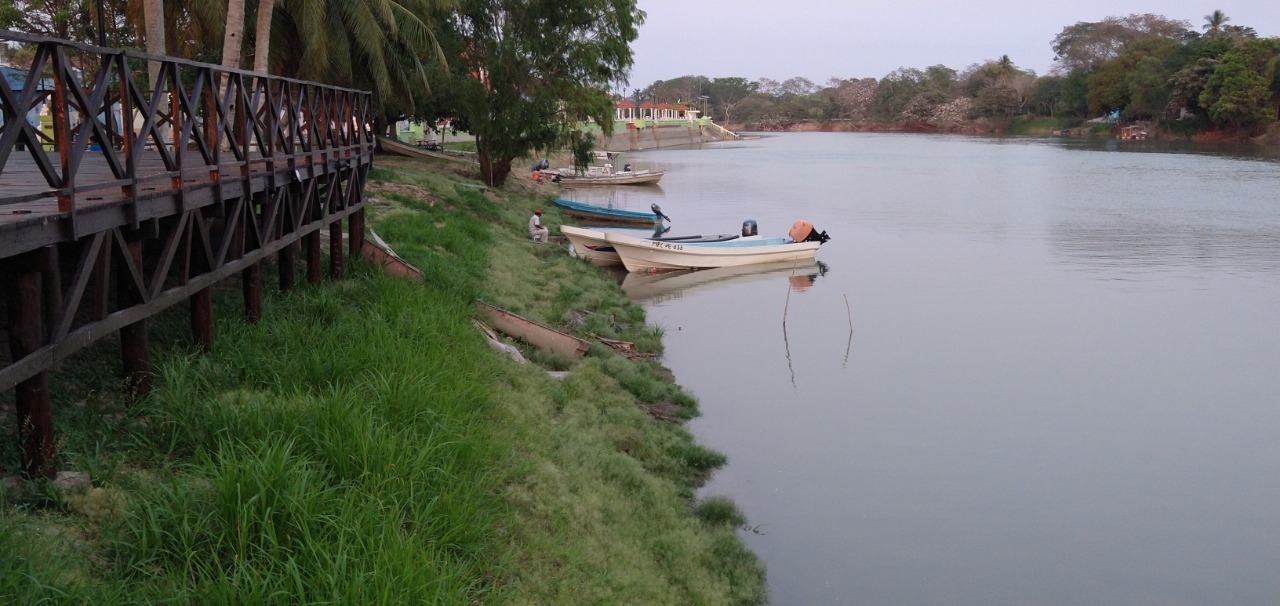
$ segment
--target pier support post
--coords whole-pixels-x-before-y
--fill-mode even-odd
[[[126,391],[135,397],[145,396],[151,392],[151,365],[146,320],[140,320],[120,329],[122,354],[126,385]],[[127,309],[144,302],[142,295],[138,293],[130,271],[120,271],[117,286],[118,309]],[[127,254],[137,268],[143,267],[142,254],[142,241],[137,235],[129,235],[126,240]]]
[[[23,446],[22,465],[25,474],[29,477],[54,478],[57,472],[57,449],[52,422],[48,372],[43,370],[15,387],[16,418],[20,440]],[[42,312],[40,267],[37,262],[38,252],[11,259],[8,271],[0,271],[8,285],[5,289],[6,295],[10,348],[13,359],[20,359],[40,349],[46,342]]]
[[[262,309],[260,270],[260,263],[255,262],[244,269],[241,273],[244,302],[245,318],[250,323],[256,323],[261,319]]]
[[[213,321],[211,289],[205,288],[193,294],[190,301],[191,327],[194,341],[199,348],[206,352],[211,351],[213,340]]]
[[[295,241],[281,248],[278,254],[278,262],[279,288],[281,292],[289,292],[295,287],[296,281],[296,258],[297,242]]]
[[[342,278],[344,273],[343,227],[341,219],[339,219],[329,225],[329,233],[330,241],[329,245],[330,267],[329,275],[331,279],[337,280]]]
[[[319,284],[322,280],[322,252],[320,233],[318,229],[306,235],[304,239],[307,250],[307,279],[310,284]]]
[[[363,247],[365,218],[363,207],[361,209],[350,215],[348,221],[348,229],[349,239],[348,256],[354,258],[359,258]]]

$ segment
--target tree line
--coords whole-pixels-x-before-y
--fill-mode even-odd
[[[633,61],[631,46],[646,15],[631,0],[0,0],[0,27],[75,41],[173,56],[276,75],[372,91],[376,130],[387,134],[397,120],[450,118],[454,127],[475,134],[482,181],[499,186],[510,174],[512,161],[542,151],[569,148],[583,165],[589,160],[592,142],[579,127],[584,121],[611,128],[614,102],[607,91],[624,83]],[[14,67],[27,67],[34,49],[0,45],[0,57]]]
[[[1280,37],[1260,38],[1252,27],[1233,25],[1221,10],[1206,16],[1199,32],[1189,22],[1151,14],[1136,14],[1068,25],[1051,41],[1056,60],[1050,74],[1042,76],[1020,68],[1006,55],[958,70],[943,65],[898,69],[880,78],[832,79],[822,86],[804,78],[748,80],[744,78],[691,76],[656,82],[631,94],[634,101],[679,101],[703,103],[714,119],[724,122],[762,126],[800,122],[849,121],[885,125],[915,125],[943,131],[979,121],[999,127],[1018,117],[1044,117],[1076,120],[1116,114],[1123,120],[1146,120],[1179,125],[1180,130],[1217,129],[1252,134],[1280,119]]]

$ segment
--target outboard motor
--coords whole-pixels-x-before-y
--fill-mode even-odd
[[[757,236],[758,234],[758,228],[756,220],[752,219],[748,219],[743,222],[741,235],[744,237]]]
[[[656,203],[652,203],[651,208],[652,212],[661,220],[670,221],[670,217],[664,214],[660,206]]]
[[[803,220],[799,220],[794,223],[789,232],[789,236],[793,241],[798,242],[816,241],[821,244],[827,242],[830,238],[825,231],[818,232],[810,222]]]

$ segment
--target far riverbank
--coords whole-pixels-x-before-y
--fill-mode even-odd
[[[1123,126],[1136,126],[1146,133],[1144,138],[1155,140],[1178,140],[1202,142],[1230,142],[1280,145],[1280,123],[1273,123],[1261,134],[1252,134],[1240,131],[1172,129],[1153,121],[1121,123],[1090,123],[1086,121],[1047,118],[1004,121],[984,119],[974,120],[953,120],[941,123],[918,121],[889,123],[861,120],[832,120],[828,121],[776,120],[729,124],[725,127],[734,132],[806,132],[915,133],[1064,136],[1082,137],[1120,138]]]

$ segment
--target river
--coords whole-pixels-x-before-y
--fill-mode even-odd
[[[659,188],[569,191],[565,197],[638,210],[659,202],[677,234],[737,231],[745,218],[757,220],[762,235],[781,235],[799,218],[832,235],[811,265],[750,275],[683,276],[683,282],[632,277],[623,282],[665,332],[665,364],[698,400],[703,414],[689,425],[700,441],[730,458],[700,493],[732,497],[750,521],[740,534],[766,564],[773,604],[1064,604],[1280,604],[1280,207],[1280,154],[1275,150],[1133,142],[892,134],[794,133],[686,149],[629,154],[625,161],[666,172]]]

